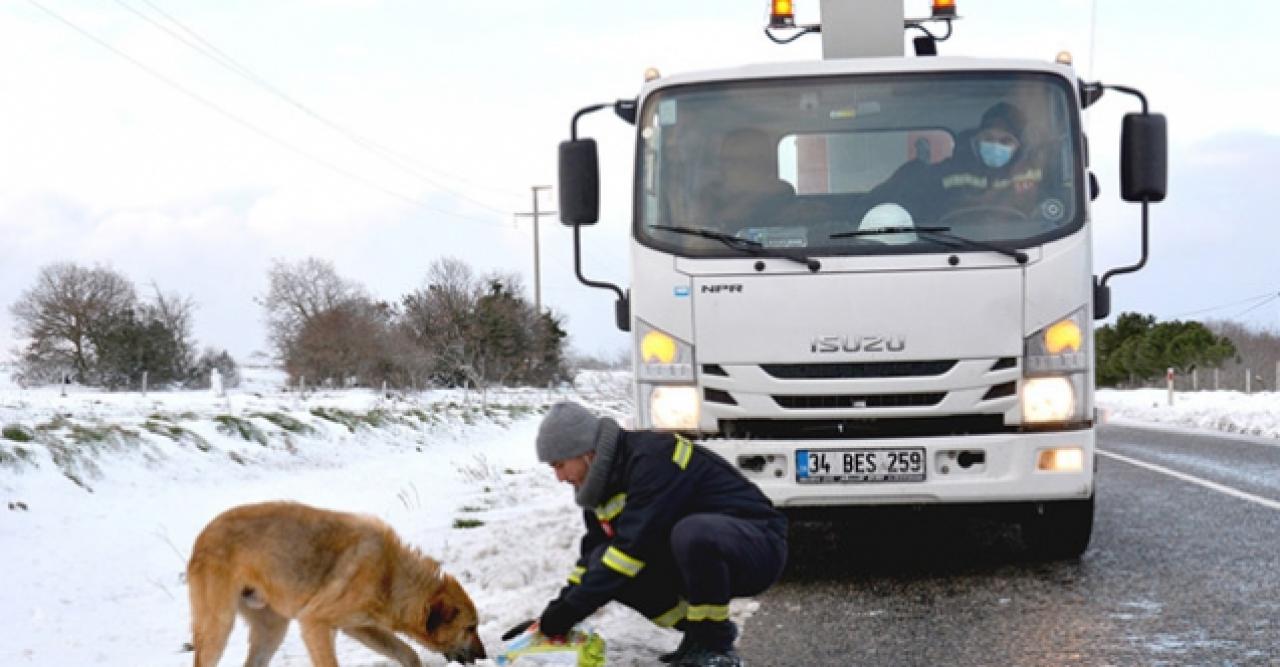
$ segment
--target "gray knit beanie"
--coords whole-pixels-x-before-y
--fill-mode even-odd
[[[573,402],[561,402],[554,404],[540,425],[536,440],[537,457],[541,462],[548,463],[570,459],[596,450],[598,436],[604,421],[608,421],[615,428],[611,429],[616,432],[616,425],[610,420],[597,417],[581,405]]]

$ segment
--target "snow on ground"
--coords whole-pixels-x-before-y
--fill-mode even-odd
[[[408,542],[436,557],[464,584],[481,612],[480,632],[491,654],[501,646],[499,635],[509,626],[538,614],[572,568],[582,524],[570,490],[534,459],[533,442],[540,415],[550,403],[568,397],[619,417],[628,409],[625,378],[585,373],[570,390],[505,390],[486,395],[448,391],[389,397],[362,390],[318,392],[305,397],[283,392],[280,376],[257,371],[223,399],[204,392],[103,393],[74,388],[63,398],[58,388],[24,389],[0,382],[0,502],[0,572],[4,572],[4,604],[0,606],[0,665],[189,665],[189,612],[182,575],[189,549],[200,529],[219,512],[238,504],[279,498],[382,517]],[[589,621],[608,641],[610,665],[651,664],[656,651],[669,650],[679,639],[617,605],[610,605]],[[340,636],[339,657],[343,665],[389,665],[363,647]],[[295,626],[272,665],[309,665]],[[238,625],[222,664],[242,664],[246,652],[247,630]],[[736,604],[738,620],[744,620],[751,602]],[[422,650],[426,664],[444,664],[440,657]]]
[[[0,665],[188,665],[191,657],[180,649],[189,639],[189,616],[182,574],[194,536],[216,514],[236,504],[285,498],[334,509],[372,514],[390,523],[406,541],[440,559],[468,590],[481,612],[481,634],[492,655],[505,628],[535,615],[560,586],[574,561],[581,524],[569,490],[533,459],[533,441],[540,416],[553,401],[573,398],[621,419],[629,409],[625,374],[581,374],[571,389],[477,392],[439,391],[389,396],[367,390],[287,392],[279,372],[247,368],[244,385],[219,398],[207,392],[104,393],[76,387],[21,389],[0,369],[0,544],[0,571],[4,576],[4,604],[0,606]],[[1162,390],[1103,391],[1098,404],[1113,418],[1280,437],[1280,396],[1275,394],[1181,393],[1170,408]],[[607,638],[611,665],[653,664],[655,652],[671,648],[678,639],[618,605],[609,605],[589,621]],[[369,666],[390,664],[341,636],[338,653],[343,665]],[[309,664],[295,627],[273,665]],[[238,625],[222,663],[243,663],[248,632]],[[745,623],[755,603],[738,600],[734,618]],[[427,664],[444,664],[440,657],[423,651]]]
[[[1236,391],[1175,392],[1172,406],[1166,389],[1108,390],[1097,391],[1097,402],[1111,420],[1118,422],[1133,421],[1274,438],[1280,438],[1280,392],[1259,392],[1247,394]]]

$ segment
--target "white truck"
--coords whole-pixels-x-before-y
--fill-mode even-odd
[[[900,0],[823,1],[821,26],[796,26],[787,0],[777,0],[766,33],[779,42],[820,31],[824,56],[822,61],[756,65],[665,77],[651,71],[637,99],[589,106],[578,112],[559,156],[560,219],[575,230],[575,271],[584,284],[617,292],[616,325],[633,334],[636,426],[684,432],[733,463],[783,510],[829,516],[842,506],[946,504],[1013,511],[1028,547],[1047,557],[1074,557],[1087,548],[1093,524],[1095,480],[1094,352],[1092,319],[1107,317],[1110,276],[1140,269],[1147,257],[1147,206],[1166,196],[1166,122],[1135,89],[1081,81],[1063,53],[1053,61],[936,57],[939,24],[950,34],[955,3],[935,1],[931,17],[907,19]],[[1142,204],[1142,256],[1136,264],[1094,276],[1089,205],[1099,191],[1090,167],[1080,114],[1109,88],[1139,97],[1143,112],[1125,115],[1121,140],[1121,197]],[[629,290],[583,276],[580,230],[599,219],[598,157],[594,140],[577,137],[581,116],[606,107],[636,126]],[[919,31],[914,57],[905,56],[903,29]]]

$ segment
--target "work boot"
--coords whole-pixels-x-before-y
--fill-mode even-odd
[[[677,663],[690,651],[694,644],[688,633],[685,633],[676,649],[670,652],[659,655],[658,660],[665,664]]]
[[[701,646],[693,646],[674,667],[743,667],[743,662],[736,652],[732,648],[716,650]]]
[[[687,664],[681,661],[692,651],[698,650],[706,651],[708,646],[726,646],[731,650],[739,635],[738,626],[731,621],[709,623],[703,622],[688,624],[683,623],[676,625],[677,629],[685,630],[681,641],[675,651],[660,655],[659,660],[664,663],[671,664],[677,667]]]

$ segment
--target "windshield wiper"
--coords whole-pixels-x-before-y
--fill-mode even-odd
[[[817,272],[821,267],[819,260],[800,255],[783,252],[777,249],[769,249],[758,241],[743,238],[708,229],[688,227],[663,225],[651,225],[650,228],[706,238],[718,241],[731,248],[757,256],[782,258],[805,265],[811,272]]]
[[[1025,264],[1029,259],[1027,254],[1023,252],[949,233],[951,228],[944,226],[893,226],[874,229],[856,230],[831,234],[830,239],[866,236],[872,236],[882,234],[917,233],[928,239],[949,247],[957,247],[951,243],[945,241],[951,241],[962,246],[996,252],[1013,258],[1020,264]]]

